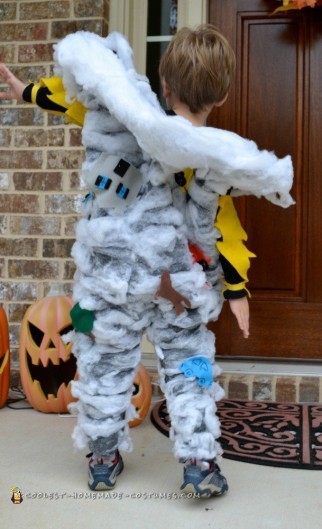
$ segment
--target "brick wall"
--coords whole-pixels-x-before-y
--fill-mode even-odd
[[[248,400],[272,402],[289,403],[293,402],[300,403],[322,403],[322,377],[312,375],[308,376],[300,375],[275,375],[271,374],[263,375],[255,375],[247,372],[247,364],[245,364],[245,372],[237,374],[223,373],[219,376],[218,381],[225,391],[225,398],[235,400]],[[155,370],[151,372],[153,393],[160,398],[165,398],[160,388],[158,375]],[[218,363],[221,364],[220,358]]]
[[[62,118],[45,114],[36,107],[8,101],[0,101],[0,268],[1,272],[0,301],[8,314],[13,368],[17,367],[17,349],[21,321],[28,305],[47,294],[51,285],[61,285],[68,294],[71,289],[74,267],[70,252],[74,237],[74,224],[77,219],[81,199],[84,192],[81,188],[78,172],[84,155],[81,144],[80,129],[65,124]],[[108,0],[4,1],[0,0],[0,62],[4,62],[20,79],[36,81],[41,77],[49,77],[52,73],[52,45],[69,33],[82,29],[106,35],[108,26]]]
[[[247,374],[247,368],[245,368],[245,374],[234,375],[225,373],[220,376],[219,381],[224,389],[227,396],[232,399],[263,401],[292,402],[307,403],[322,402],[322,377],[318,376],[292,375],[253,375]]]

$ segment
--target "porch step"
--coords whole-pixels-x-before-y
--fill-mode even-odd
[[[322,402],[322,366],[316,363],[310,364],[291,362],[292,363],[270,362],[238,361],[229,361],[218,359],[218,363],[222,369],[222,374],[219,376],[218,381],[225,391],[225,398],[234,399],[246,400],[302,403],[307,402],[311,403]],[[151,364],[147,367],[150,372],[153,385],[153,391],[155,395],[160,395],[161,391],[158,385],[158,374]]]

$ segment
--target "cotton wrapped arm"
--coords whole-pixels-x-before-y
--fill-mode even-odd
[[[184,167],[206,168],[210,170],[214,187],[227,189],[232,186],[243,193],[263,196],[268,200],[285,208],[293,203],[290,193],[293,177],[292,161],[289,156],[279,159],[271,152],[259,150],[254,142],[243,138],[232,132],[206,127],[194,127],[186,120],[180,117],[168,117],[155,102],[147,83],[144,91],[137,81],[137,75],[134,69],[126,69],[116,53],[107,48],[103,38],[86,32],[79,32],[66,37],[56,46],[55,59],[69,95],[85,102],[88,96],[93,95],[135,136],[141,148],[153,159],[159,162],[169,174]],[[117,39],[125,40],[122,36],[117,34]]]

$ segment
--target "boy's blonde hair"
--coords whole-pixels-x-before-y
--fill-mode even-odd
[[[234,52],[227,40],[215,27],[209,24],[199,26],[194,30],[185,27],[179,30],[169,44],[160,61],[159,70],[160,78],[164,80],[181,102],[186,103],[193,114],[203,110],[209,105],[221,102],[228,92],[235,70],[236,61]]]

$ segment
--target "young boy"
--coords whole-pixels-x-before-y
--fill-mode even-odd
[[[226,101],[235,70],[235,55],[229,43],[217,29],[210,25],[204,25],[193,31],[188,28],[182,28],[172,40],[161,58],[159,72],[167,107],[171,113],[183,117],[198,127],[206,125],[208,117],[214,106],[220,107]],[[247,251],[245,246],[238,244],[238,255],[234,255],[235,267],[229,263],[219,249],[219,259],[223,269],[226,286],[224,293],[225,299],[229,299],[230,307],[245,338],[249,337],[249,308],[245,281],[249,259],[253,254]],[[242,241],[238,237],[241,232],[234,233],[235,244]],[[245,259],[246,267],[241,265],[243,258]],[[225,202],[221,201],[221,208]],[[229,208],[233,207],[230,201]],[[222,227],[217,223],[217,228]]]
[[[206,142],[207,129],[203,126],[213,106],[224,103],[234,71],[235,61],[231,47],[217,30],[208,25],[194,30],[183,29],[177,33],[161,61],[160,70],[164,94],[172,116],[165,116],[153,99],[145,82],[134,72],[126,42],[118,35],[112,34],[105,39],[89,34],[82,33],[67,37],[56,49],[56,60],[63,74],[64,82],[83,104],[86,112],[83,134],[87,157],[82,173],[91,192],[84,205],[84,215],[78,225],[73,253],[77,268],[73,297],[81,310],[92,312],[94,323],[90,330],[81,328],[76,320],[73,352],[77,356],[79,379],[73,386],[79,422],[73,435],[76,445],[82,449],[88,443],[93,453],[89,465],[89,485],[92,490],[113,489],[118,474],[124,469],[120,451],[132,449],[127,424],[131,416],[132,381],[140,359],[140,340],[145,329],[155,347],[159,362],[159,371],[171,421],[175,457],[184,464],[183,492],[196,492],[204,497],[221,495],[229,489],[217,463],[222,451],[218,441],[220,430],[215,404],[224,394],[213,378],[220,372],[214,363],[214,337],[205,324],[217,317],[222,305],[222,270],[218,263],[218,249],[226,272],[225,287],[232,310],[245,337],[249,334],[249,316],[245,285],[249,252],[242,246],[243,233],[235,217],[228,230],[223,223],[225,207],[232,212],[229,196],[221,202],[220,195],[228,195],[234,182],[244,183],[245,189],[260,194],[260,187],[266,174],[273,183],[265,189],[277,201],[273,191],[280,191],[286,206],[291,203],[286,189],[291,179],[289,162],[282,164],[280,172],[287,172],[287,184],[281,187],[277,158],[248,148],[244,140],[229,136],[227,155],[226,137],[217,139],[215,159],[215,169],[212,170],[214,141],[208,159],[198,148]],[[0,74],[12,89],[7,93],[1,93],[0,98],[25,98],[55,112],[70,112],[71,104],[51,94],[51,83],[26,88],[2,64]],[[248,172],[245,164],[241,173],[225,171],[234,155],[234,142],[249,155],[257,168]],[[131,184],[119,183],[129,169],[134,175],[134,184],[141,177],[141,183],[130,202],[119,207],[115,193],[111,197],[110,190],[117,179],[116,194],[121,201],[131,196]],[[204,269],[194,263],[188,246],[201,253]],[[262,181],[256,184],[249,184],[249,174],[254,180],[260,167]],[[237,241],[232,243],[231,225],[236,229]],[[222,167],[225,174],[223,179],[217,167]]]

